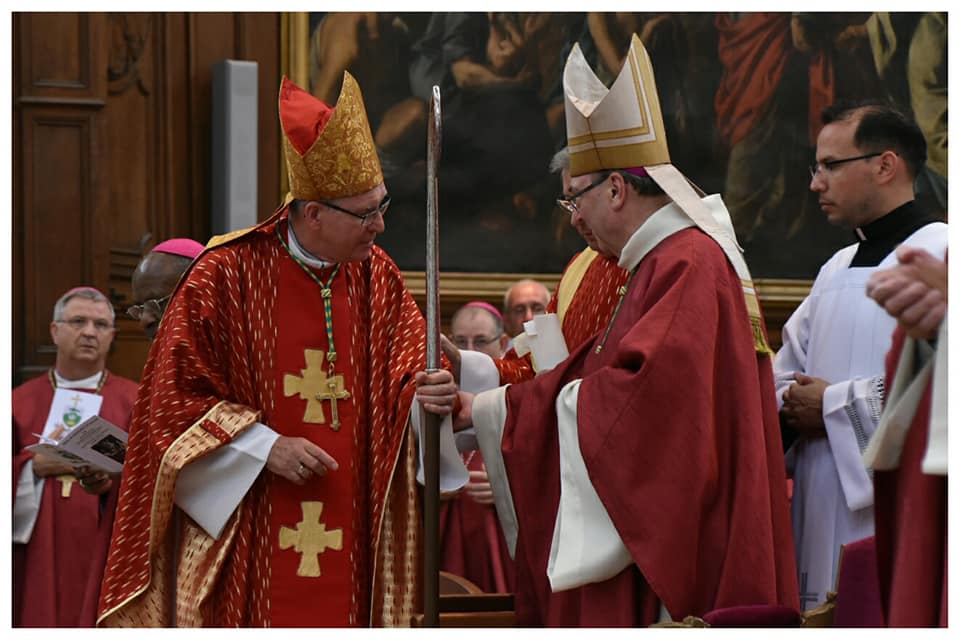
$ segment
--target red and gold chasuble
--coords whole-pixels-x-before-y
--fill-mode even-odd
[[[406,626],[419,605],[419,497],[414,475],[416,446],[407,422],[414,391],[413,372],[423,369],[424,322],[395,265],[377,246],[363,263],[344,263],[331,283],[336,373],[344,382],[334,387],[339,430],[332,430],[333,402],[310,402],[329,380],[329,366],[311,368],[329,351],[320,286],[293,260],[278,240],[277,227],[286,234],[285,210],[281,209],[269,220],[206,251],[193,264],[172,297],[143,374],[132,423],[127,460],[101,598],[98,623],[103,626]],[[339,468],[300,487],[264,469],[215,540],[182,513],[175,519],[174,488],[179,470],[231,441],[258,420],[284,435],[307,437],[338,460]],[[176,611],[172,611],[173,539],[180,538],[176,559]],[[331,273],[316,274],[326,282]]]

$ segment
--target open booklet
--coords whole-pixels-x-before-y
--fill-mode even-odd
[[[72,428],[58,439],[42,436],[37,444],[26,446],[28,450],[48,456],[75,467],[87,465],[114,474],[121,472],[125,458],[128,434],[112,423],[99,416],[94,415]]]

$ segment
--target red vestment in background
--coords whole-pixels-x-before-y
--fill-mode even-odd
[[[594,352],[602,336],[585,344],[558,367],[506,390],[507,420],[501,444],[518,522],[516,607],[519,624],[559,626],[644,626],[656,621],[661,601],[674,620],[734,605],[769,604],[799,607],[781,439],[769,356],[757,355],[740,279],[717,244],[698,229],[685,229],[665,239],[641,260],[600,354]],[[563,386],[581,378],[577,414],[579,441],[589,478],[635,564],[608,579],[553,594],[546,573],[560,494],[559,454],[555,402]]]
[[[493,505],[479,505],[463,493],[441,504],[441,569],[470,579],[487,593],[513,591],[515,569]],[[591,251],[593,257],[583,272],[572,268],[584,254],[579,253],[569,262],[547,307],[547,313],[557,313],[560,304],[565,304],[561,329],[569,350],[573,351],[607,325],[619,298],[618,290],[627,280],[630,273],[619,267],[615,258],[608,258]],[[529,357],[518,357],[512,349],[505,358],[493,360],[500,373],[501,384],[513,383],[534,378],[534,371]],[[482,454],[476,450],[467,467],[471,470],[482,470]],[[569,300],[561,300],[561,294],[570,296]],[[579,282],[570,282],[567,278],[577,278]],[[573,293],[566,291],[568,285]]]
[[[462,492],[453,498],[441,502],[440,515],[440,569],[466,578],[488,593],[511,593],[514,589],[514,565],[493,504],[480,504]],[[469,471],[479,471],[483,469],[482,455],[478,449],[463,455]]]
[[[342,427],[332,430],[332,403],[323,401],[324,423],[306,421],[307,397],[288,388],[287,376],[302,384],[311,368],[305,349],[329,352],[321,287],[298,265],[278,241],[277,226],[286,239],[286,209],[260,226],[201,255],[174,294],[148,361],[136,407],[114,541],[107,565],[100,616],[104,626],[160,626],[172,624],[169,547],[174,483],[182,467],[229,442],[258,420],[283,435],[305,437],[333,455],[341,467],[298,487],[264,468],[216,540],[181,513],[177,623],[186,626],[355,626],[406,625],[419,605],[419,497],[414,475],[416,446],[407,423],[414,390],[413,373],[424,368],[424,321],[394,262],[377,246],[364,262],[342,264],[332,281],[332,318],[337,358],[335,368],[350,396],[336,402]],[[329,267],[314,273],[325,283],[334,272]],[[304,567],[314,560],[319,566],[319,576]]]
[[[13,544],[13,627],[94,627],[100,588],[113,523],[120,480],[115,479],[110,490],[101,496],[87,494],[76,481],[70,485],[68,497],[63,497],[64,483],[57,477],[47,477],[44,483],[38,514],[29,542],[25,544]],[[43,432],[54,394],[49,378],[45,374],[27,382],[13,390],[11,403],[14,423],[13,446],[13,484],[14,494],[24,464],[33,458],[33,453],[23,449],[39,440],[35,435]],[[127,429],[137,390],[136,382],[109,373],[102,389],[103,400],[99,415],[122,429]]]
[[[878,576],[886,623],[891,627],[947,627],[947,598],[947,492],[948,476],[923,474],[921,465],[927,446],[930,419],[931,387],[929,381],[904,443],[898,468],[887,471],[874,470],[874,493]],[[897,327],[888,353],[886,371],[886,389],[891,389],[906,335],[902,327]]]
[[[589,264],[576,287],[563,315],[561,329],[568,349],[571,353],[586,341],[592,338],[607,325],[619,298],[618,288],[626,283],[630,273],[618,266],[617,259],[596,255]],[[501,384],[508,384],[530,379],[535,375],[528,357],[518,358],[512,349],[503,360],[494,360],[501,376]],[[560,294],[571,268],[583,252],[574,256],[565,268],[560,281],[547,307],[547,313],[557,313],[561,302]]]

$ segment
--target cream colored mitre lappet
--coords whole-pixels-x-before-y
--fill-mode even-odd
[[[741,280],[747,309],[750,316],[757,351],[772,354],[762,330],[763,323],[754,285],[727,214],[725,223],[718,221],[710,212],[697,193],[679,170],[671,164],[653,69],[649,56],[640,39],[634,34],[623,67],[609,90],[589,66],[579,46],[575,44],[566,62],[563,78],[567,132],[571,177],[607,170],[642,168],[693,221],[697,226],[713,238],[724,251]]]

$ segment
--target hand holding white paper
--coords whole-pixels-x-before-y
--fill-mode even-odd
[[[522,356],[530,353],[534,369],[538,373],[550,370],[568,357],[569,353],[561,331],[559,318],[556,313],[535,315],[532,320],[524,323],[524,333],[514,338],[514,347],[518,355]]]

